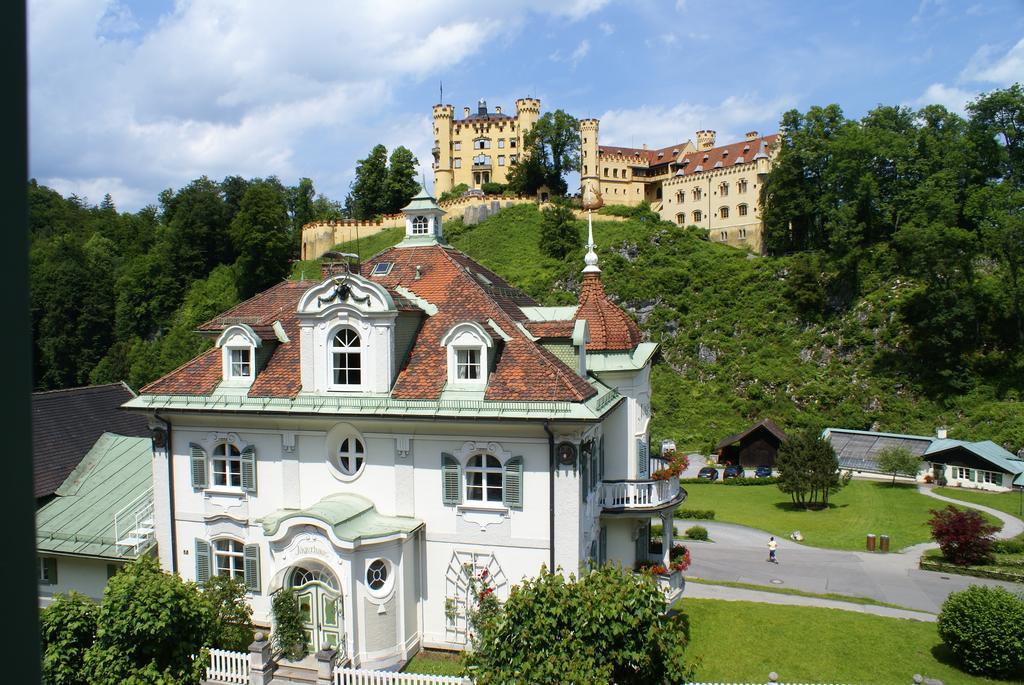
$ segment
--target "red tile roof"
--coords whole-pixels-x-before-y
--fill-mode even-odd
[[[587,350],[633,350],[641,341],[641,334],[635,322],[621,309],[609,300],[597,273],[584,273],[578,308],[573,320],[586,319],[589,327],[590,341],[587,345]]]
[[[733,164],[738,157],[743,157],[745,162],[749,163],[760,148],[763,141],[766,146],[774,146],[780,134],[771,134],[749,140],[745,140],[704,150],[698,150],[684,155],[682,160],[690,160],[684,168],[684,173],[691,173],[696,166],[703,165],[703,170],[710,170],[718,160],[725,166]],[[627,156],[638,156],[645,160],[649,166],[653,166],[675,162],[679,152],[686,148],[687,142],[656,149],[646,149],[600,145],[599,157],[615,155]],[[708,161],[704,160],[704,155],[708,155]],[[744,147],[750,147],[745,152]]]
[[[397,399],[438,399],[447,381],[447,357],[439,341],[454,324],[464,321],[494,322],[508,340],[493,330],[495,363],[484,393],[487,400],[585,401],[597,392],[587,381],[519,329],[520,322],[537,337],[570,337],[575,319],[587,318],[591,330],[590,350],[631,350],[641,339],[636,325],[627,314],[609,301],[596,274],[585,274],[578,312],[572,321],[528,322],[520,307],[537,303],[493,272],[453,248],[436,245],[387,249],[370,260],[361,271],[368,275],[379,262],[393,262],[388,274],[368,278],[384,287],[406,306],[413,304],[396,292],[402,286],[437,308],[437,314],[426,317],[393,387],[391,396]],[[277,342],[275,335],[264,339],[274,348],[265,367],[259,370],[248,396],[294,398],[301,389],[299,324],[295,314],[299,297],[316,282],[283,282],[202,325],[201,330],[216,333],[232,323],[246,323],[258,330],[280,320],[290,342]],[[221,351],[214,348],[140,390],[145,394],[209,395],[221,382]]]

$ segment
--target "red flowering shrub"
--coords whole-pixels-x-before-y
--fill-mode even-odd
[[[965,565],[982,563],[990,558],[992,549],[992,535],[998,528],[986,522],[979,512],[971,510],[960,510],[950,504],[944,510],[931,510],[932,517],[929,521],[933,538],[938,544],[946,560],[954,564]]]
[[[667,466],[655,472],[651,476],[653,480],[668,480],[673,477],[679,477],[688,466],[689,461],[687,455],[671,450],[662,455],[669,461]]]

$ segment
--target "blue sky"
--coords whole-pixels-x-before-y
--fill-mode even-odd
[[[539,96],[544,111],[561,108],[578,117],[600,117],[602,143],[659,147],[685,141],[699,128],[712,128],[723,143],[750,130],[773,131],[783,110],[838,102],[849,116],[860,116],[878,103],[916,106],[936,102],[959,111],[976,94],[1024,81],[1024,2],[1020,0],[885,2],[738,2],[573,0],[306,2],[239,0],[120,2],[109,0],[29,0],[30,174],[42,183],[98,203],[108,191],[123,211],[156,203],[159,190],[179,187],[199,176],[277,176],[288,185],[310,176],[320,192],[340,201],[347,192],[357,162],[376,142],[413,149],[430,184],[431,105],[437,102],[439,82],[458,113],[481,97],[512,112],[516,97]]]

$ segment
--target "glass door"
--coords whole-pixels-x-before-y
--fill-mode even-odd
[[[295,590],[308,648],[311,653],[317,651],[325,643],[335,647],[340,646],[342,635],[342,614],[340,596],[333,574],[326,571],[297,568],[292,575],[292,586]]]

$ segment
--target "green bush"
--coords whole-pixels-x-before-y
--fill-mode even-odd
[[[1016,539],[1000,540],[994,540],[992,544],[992,552],[1000,554],[1019,554],[1024,553],[1024,540],[1014,538]]]
[[[727,479],[723,481],[723,485],[738,486],[751,486],[770,485],[778,483],[778,478],[774,477],[755,478],[749,477],[739,477],[737,478]]]
[[[1000,587],[972,586],[966,590],[952,593],[943,604],[938,620],[938,630],[940,637],[968,672],[997,677],[1011,677],[1017,674],[1024,665],[1024,599]]]
[[[685,531],[686,537],[693,540],[699,540],[704,541],[708,540],[708,530],[702,526],[692,526]]]
[[[499,195],[503,194],[507,187],[505,184],[493,182],[487,182],[482,184],[481,185],[481,191],[488,195]]]
[[[67,595],[57,594],[51,604],[40,612],[42,643],[42,667],[43,681],[52,685],[87,685],[90,679],[84,672],[84,660],[86,649],[93,643],[95,636],[98,607],[90,598],[73,591]]]
[[[298,601],[295,592],[289,588],[279,591],[272,599],[272,610],[274,621],[273,641],[276,648],[282,651],[292,660],[298,660],[305,656],[307,648],[307,642],[303,627]]]
[[[453,187],[450,191],[442,193],[437,202],[442,202],[459,199],[469,188],[468,184],[461,183]]]
[[[715,518],[715,510],[703,510],[679,508],[675,511],[675,517],[682,519],[711,520]]]

